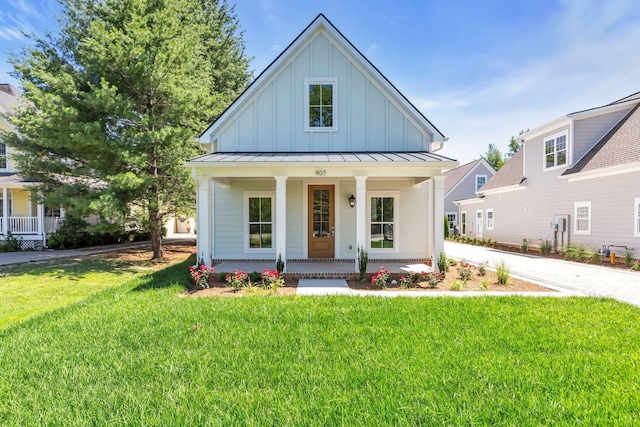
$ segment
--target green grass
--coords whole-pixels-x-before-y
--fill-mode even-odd
[[[637,333],[640,312],[637,308],[605,299],[569,298],[393,298],[310,297],[178,298],[187,280],[187,262],[146,276],[138,276],[121,285],[0,331],[0,425],[352,425],[634,425],[640,410],[640,340]]]

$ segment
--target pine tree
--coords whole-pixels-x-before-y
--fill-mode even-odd
[[[150,229],[153,258],[162,258],[161,229],[165,216],[189,212],[194,205],[195,190],[190,173],[184,166],[185,160],[202,153],[194,138],[244,89],[251,76],[237,17],[224,0],[61,0],[64,10],[59,22],[59,32],[42,38],[33,36],[34,46],[13,57],[14,75],[22,84],[28,105],[13,119],[21,137],[2,136],[14,147],[19,173],[38,180],[36,188],[47,203],[60,205],[80,215],[95,213],[112,221],[125,218],[133,206],[144,212]]]

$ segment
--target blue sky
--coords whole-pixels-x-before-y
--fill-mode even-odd
[[[424,114],[450,139],[440,153],[465,163],[482,155],[490,142],[506,152],[508,139],[523,129],[536,127],[568,113],[605,104],[640,90],[640,9],[636,0],[428,0],[326,0],[319,2],[292,0],[237,0],[235,10],[242,26],[248,55],[253,57],[252,67],[256,76],[321,12]],[[26,41],[21,35],[21,29],[38,33],[58,28],[54,16],[59,7],[56,0],[4,0],[5,5],[0,12],[0,82],[18,83],[6,73],[12,68],[6,61],[8,50],[19,51]]]

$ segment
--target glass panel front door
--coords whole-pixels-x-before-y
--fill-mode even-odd
[[[333,258],[335,245],[335,228],[333,214],[333,202],[334,186],[309,186],[309,239],[308,254],[309,258]]]

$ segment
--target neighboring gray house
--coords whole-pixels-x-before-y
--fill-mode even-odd
[[[538,246],[542,241],[549,240],[560,248],[572,243],[579,243],[592,248],[601,248],[604,244],[620,254],[624,246],[640,251],[640,109],[640,92],[606,105],[566,115],[521,135],[522,147],[480,190],[477,197],[456,202],[467,221],[463,226],[468,236],[487,238],[503,243],[519,245],[526,238],[531,246]]]
[[[466,230],[461,229],[460,225],[465,222],[459,216],[458,208],[454,202],[458,200],[462,200],[475,197],[477,192],[496,172],[492,166],[483,157],[450,170],[444,173],[445,177],[445,201],[444,203],[445,211],[449,224],[449,233],[453,235],[454,233],[465,234]]]
[[[443,171],[457,166],[457,162],[434,153],[447,141],[442,133],[418,110],[323,16],[319,15],[198,139],[211,153],[186,162],[198,184],[197,221],[198,257],[208,264],[215,260],[276,260],[280,255],[284,261],[314,259],[353,260],[357,272],[357,247],[367,249],[370,260],[406,260],[435,258],[443,250],[444,182]]]

